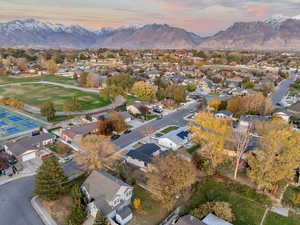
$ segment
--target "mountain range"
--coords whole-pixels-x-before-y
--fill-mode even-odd
[[[42,48],[116,48],[139,49],[231,49],[268,50],[300,50],[300,16],[292,17],[288,17],[277,15],[263,21],[247,22],[237,22],[225,30],[219,32],[212,36],[205,38],[181,28],[173,27],[166,24],[131,25],[118,28],[101,28],[97,30],[88,29],[78,25],[67,25],[45,22],[34,19],[16,20],[5,23],[0,23],[0,47],[19,47]]]

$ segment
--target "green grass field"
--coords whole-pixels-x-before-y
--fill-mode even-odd
[[[100,98],[97,93],[90,93],[74,89],[65,88],[53,85],[43,84],[24,84],[20,85],[12,85],[0,87],[0,95],[14,98],[19,100],[25,103],[33,106],[40,107],[44,102],[49,101],[53,102],[57,111],[63,111],[63,104],[65,100],[70,98],[76,96],[82,107],[82,110],[89,110],[108,105],[112,102]]]
[[[269,201],[267,197],[261,194],[256,193],[255,190],[247,186],[239,184],[235,182],[231,181],[226,178],[225,177],[223,181],[217,182],[210,179],[204,179],[200,183],[195,186],[195,192],[193,195],[192,201],[190,204],[191,209],[209,201],[224,201],[230,203],[232,208],[233,213],[236,219],[233,223],[235,225],[260,225],[261,220],[265,211],[265,206]],[[269,212],[263,225],[300,225],[300,216],[290,213],[289,217],[284,217],[274,213]]]
[[[67,77],[58,76],[54,75],[44,75],[42,76],[23,77],[4,76],[0,76],[0,85],[3,84],[15,83],[26,82],[34,82],[43,81],[47,81],[65,84],[77,86],[79,86],[79,82],[71,78]]]

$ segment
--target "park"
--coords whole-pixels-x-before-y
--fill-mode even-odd
[[[13,98],[22,102],[28,105],[40,108],[42,104],[48,101],[53,102],[56,111],[63,111],[63,107],[64,101],[73,97],[76,97],[81,106],[81,110],[89,110],[102,107],[111,104],[111,101],[102,99],[97,93],[88,92],[78,89],[59,86],[53,84],[37,83],[24,83],[20,84],[12,84],[0,86],[0,92],[2,97],[8,97]]]

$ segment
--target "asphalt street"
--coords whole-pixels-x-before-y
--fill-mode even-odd
[[[17,180],[4,185],[0,186],[0,225],[43,225],[43,224],[39,217],[31,206],[30,201],[33,196],[34,181],[34,177],[29,177]],[[114,143],[121,148],[125,147],[137,141],[143,137],[141,132],[145,127],[152,126],[157,130],[169,125],[185,126],[188,123],[183,118],[196,110],[198,105],[199,104],[195,103],[180,109],[170,114],[159,120],[155,120],[148,123],[139,128],[135,129],[128,135],[123,135],[117,140]],[[65,166],[67,171],[70,166],[70,170],[73,171],[73,163],[70,162]]]
[[[283,98],[287,95],[289,87],[296,79],[296,74],[295,72],[291,72],[291,74],[289,78],[284,80],[277,86],[272,94],[271,99],[274,106],[279,103],[280,103]]]
[[[34,184],[33,186],[34,178],[32,177],[28,177],[26,178],[22,178],[4,185],[0,186],[0,225],[44,225],[41,220],[32,207],[30,201],[33,196],[33,190]]]
[[[121,149],[135,142],[136,142],[144,137],[141,131],[150,126],[154,128],[155,130],[156,131],[161,129],[167,126],[172,125],[183,126],[187,125],[188,121],[184,120],[184,117],[192,113],[192,112],[196,112],[199,103],[193,103],[185,107],[181,108],[174,112],[166,116],[165,116],[161,119],[151,121],[142,126],[135,129],[130,133],[126,135],[123,135],[118,139],[113,142],[116,145]]]

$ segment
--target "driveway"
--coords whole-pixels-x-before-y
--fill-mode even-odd
[[[34,178],[32,177],[28,177],[26,178],[22,178],[4,185],[0,186],[0,225],[44,225],[32,207],[30,201],[33,196]]]
[[[189,105],[184,107],[183,107],[168,115],[159,120],[154,120],[146,124],[135,129],[130,133],[126,135],[123,135],[118,139],[113,142],[116,145],[121,149],[143,138],[143,136],[141,133],[142,130],[149,126],[154,127],[155,131],[159,130],[167,126],[172,125],[176,125],[180,127],[185,126],[187,125],[188,121],[187,121],[183,118],[191,113],[192,111],[196,111],[199,103],[193,103]]]

